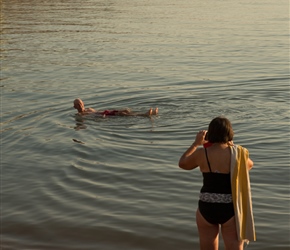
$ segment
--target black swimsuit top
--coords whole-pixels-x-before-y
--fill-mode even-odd
[[[201,189],[201,193],[207,192],[208,193],[232,194],[231,193],[231,180],[230,173],[227,174],[223,173],[215,173],[211,171],[210,163],[209,162],[206,147],[205,150],[206,157],[210,172],[204,172],[203,175],[203,186]]]

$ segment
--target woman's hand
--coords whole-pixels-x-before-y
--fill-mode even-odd
[[[196,135],[196,136],[195,140],[193,144],[195,144],[197,146],[202,145],[208,141],[206,140],[205,139],[205,135],[206,137],[207,130],[203,130],[199,131]]]

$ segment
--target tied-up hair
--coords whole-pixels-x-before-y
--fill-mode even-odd
[[[227,118],[220,116],[215,118],[210,122],[208,129],[207,136],[207,140],[212,143],[226,143],[233,140],[234,134],[231,123]]]

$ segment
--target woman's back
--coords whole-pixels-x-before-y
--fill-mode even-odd
[[[200,171],[204,173],[208,172],[217,173],[226,173],[224,174],[230,173],[230,167],[231,159],[230,146],[226,144],[213,143],[210,147],[206,148],[203,149],[204,153],[201,154]]]

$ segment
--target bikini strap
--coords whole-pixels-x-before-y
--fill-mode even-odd
[[[205,147],[205,153],[208,165],[210,172],[212,172],[211,169],[210,164],[208,158],[207,149]]]

